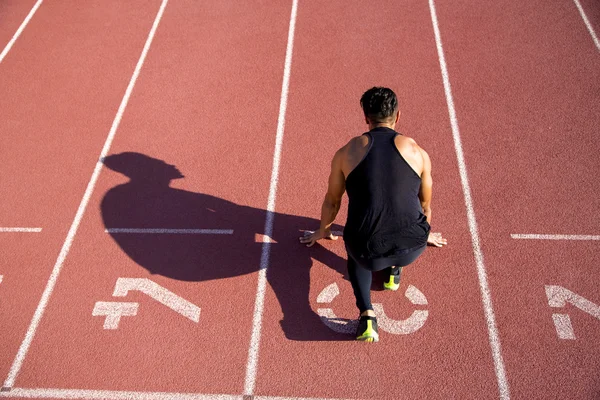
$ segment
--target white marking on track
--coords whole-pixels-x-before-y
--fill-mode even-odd
[[[411,316],[404,320],[395,320],[388,317],[385,313],[382,304],[377,303],[373,303],[373,309],[376,315],[379,328],[389,333],[395,334],[397,335],[402,334],[404,335],[411,334],[422,328],[426,321],[429,314],[427,310],[414,310]]]
[[[335,282],[326,287],[326,288],[322,290],[322,292],[318,295],[317,300],[318,303],[331,303],[336,296],[340,294],[338,286]]]
[[[38,233],[42,231],[42,228],[38,228],[20,227],[0,227],[0,232],[11,233],[15,232],[30,233]]]
[[[219,235],[232,235],[235,230],[229,229],[175,229],[153,228],[108,228],[104,230],[107,233],[140,234],[201,234],[212,235],[210,234]]]
[[[298,0],[293,0],[290,17],[281,94],[276,137],[266,216],[265,222],[264,235],[272,238],[280,160],[284,133],[288,94],[291,70],[294,36],[298,4]],[[255,387],[259,352],[260,340],[266,283],[266,272],[269,265],[271,242],[263,242],[261,252],[260,269],[258,273],[257,291],[253,315],[252,330],[248,355],[244,385],[244,394],[249,396],[253,395]]]
[[[511,234],[511,238],[516,239],[539,240],[577,240],[592,241],[596,241],[600,240],[600,235],[579,235],[557,234]]]
[[[125,297],[131,291],[140,291],[176,312],[196,323],[200,322],[199,321],[201,309],[197,306],[156,283],[146,278],[118,278],[114,289],[113,296],[118,297]]]
[[[424,294],[418,289],[412,285],[409,285],[405,293],[405,297],[413,304],[418,305],[426,305],[429,303],[428,302]]]
[[[0,63],[1,63],[12,47],[29,22],[37,10],[40,6],[44,0],[38,0],[34,5],[30,11],[9,42],[5,47],[0,55]]]
[[[509,387],[506,375],[499,336],[496,323],[483,255],[480,245],[480,241],[467,172],[462,146],[457,118],[444,53],[434,1],[429,0],[429,4],[435,39],[448,109],[461,182],[467,214],[468,223],[477,270],[483,305],[494,366],[499,390],[500,398],[505,400],[510,399]]]
[[[568,303],[580,310],[600,320],[600,306],[573,292],[563,287],[555,285],[546,285],[545,290],[549,306],[555,308],[560,308],[565,307]],[[560,339],[567,339],[572,340],[576,339],[569,315],[558,313],[552,315],[557,334]]]
[[[3,275],[0,275],[0,283],[2,283],[3,279]]]
[[[49,279],[25,336],[11,367],[3,386],[5,389],[13,386],[30,346],[40,321],[48,303],[65,260],[68,254],[89,201],[94,189],[103,165],[101,161],[108,153],[136,82],[166,6],[169,0],[163,0],[157,14],[131,78],[116,115],[89,182],[60,252]]]
[[[125,302],[96,302],[96,303],[92,312],[92,316],[105,316],[106,318],[103,327],[106,330],[112,330],[117,329],[122,316],[136,316],[139,308],[139,303]]]
[[[552,316],[556,331],[559,338],[565,340],[574,340],[576,339],[569,315],[567,314],[560,314],[556,313],[551,315]]]
[[[592,38],[598,50],[600,51],[600,42],[596,34],[581,5],[578,0],[574,0],[574,2]]]
[[[554,285],[546,285],[545,288],[549,306],[558,308],[564,307],[568,302],[580,310],[600,320],[600,306],[569,290],[563,287]]]

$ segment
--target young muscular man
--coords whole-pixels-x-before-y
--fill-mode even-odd
[[[448,243],[440,234],[430,233],[432,184],[431,163],[428,154],[412,139],[397,133],[394,129],[400,115],[396,95],[390,88],[374,87],[363,94],[360,101],[370,131],[352,139],[343,147],[337,151],[332,161],[327,193],[322,206],[320,230],[301,236],[300,241],[310,247],[319,239],[336,239],[329,230],[339,210],[344,192],[348,193],[349,202],[348,215],[343,237],[348,255],[348,272],[360,312],[359,325],[355,339],[372,342],[378,341],[377,320],[370,301],[370,290],[373,272],[387,268],[384,288],[388,290],[398,290],[401,268],[415,261],[423,252],[427,244],[440,247]]]

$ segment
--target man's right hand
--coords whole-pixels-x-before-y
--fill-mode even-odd
[[[304,236],[299,238],[300,242],[304,244],[308,247],[311,247],[316,241],[324,238],[331,240],[337,240],[338,236],[332,234],[329,228],[324,232],[320,230],[314,231],[305,231]]]
[[[447,245],[447,239],[443,238],[441,233],[430,233],[428,237],[427,244],[433,246],[440,247],[444,247],[442,246]]]

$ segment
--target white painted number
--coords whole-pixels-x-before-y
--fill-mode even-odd
[[[600,307],[592,302],[573,292],[560,286],[546,285],[545,288],[549,306],[555,308],[561,308],[566,306],[567,302],[584,312],[600,320]],[[561,339],[575,340],[576,339],[569,315],[561,313],[554,313],[552,316],[558,337]]]
[[[410,334],[415,332],[421,328],[425,323],[428,317],[428,310],[415,310],[409,318],[402,320],[395,320],[390,318],[386,315],[382,304],[374,303],[373,307],[378,319],[378,325],[381,330],[394,334]],[[358,321],[345,319],[337,317],[331,308],[318,308],[317,313],[321,318],[322,322],[329,328],[338,333],[351,334],[355,333]],[[335,297],[339,294],[339,289],[336,283],[333,283],[328,286],[317,296],[317,303],[331,303]],[[411,285],[407,288],[405,295],[412,304],[419,305],[428,305],[427,300],[423,293],[415,287]]]
[[[137,290],[145,294],[176,312],[196,323],[199,322],[201,308],[195,305],[154,282],[148,279],[142,278],[118,278],[114,289],[113,296],[118,297],[125,297],[131,291]],[[96,302],[96,303],[92,313],[93,316],[105,316],[104,329],[117,329],[122,316],[136,316],[139,304],[130,302]]]

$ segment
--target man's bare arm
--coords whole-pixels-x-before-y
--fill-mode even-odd
[[[421,176],[421,185],[419,193],[419,197],[423,211],[423,212],[427,218],[428,223],[431,225],[432,211],[431,207],[432,189],[431,161],[427,153],[423,149],[419,149],[423,158],[423,170]]]
[[[321,209],[321,221],[319,231],[309,234],[300,238],[300,242],[307,244],[308,247],[312,246],[316,241],[322,238],[337,239],[331,233],[331,227],[339,211],[341,205],[342,197],[345,191],[345,177],[342,169],[342,165],[344,154],[344,149],[340,149],[335,155],[332,161],[330,174],[328,182],[328,188]]]
[[[427,153],[422,149],[420,149],[423,159],[423,171],[421,177],[421,187],[419,193],[419,197],[423,211],[429,224],[431,225],[432,213],[431,205],[432,191],[431,161]],[[441,247],[447,244],[447,240],[439,233],[430,233],[428,239],[428,244],[438,247]]]

